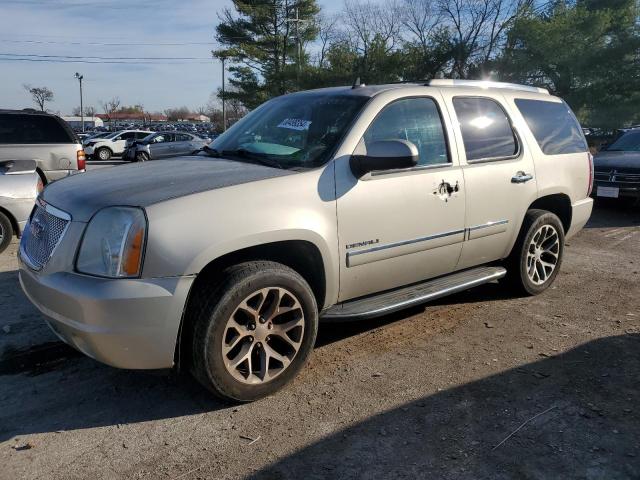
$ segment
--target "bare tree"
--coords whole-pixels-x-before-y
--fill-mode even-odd
[[[434,33],[442,23],[443,17],[442,12],[432,0],[404,0],[403,5],[403,9],[402,24],[412,37],[413,35],[426,53],[430,49]]]
[[[95,117],[95,116],[97,112],[96,108],[92,106],[88,106],[86,107],[85,108],[85,116],[90,117]]]
[[[326,63],[326,58],[329,48],[339,40],[341,36],[339,25],[339,16],[328,16],[320,15],[316,23],[316,27],[318,32],[318,41],[319,49],[316,55],[315,63],[320,68],[324,68]]]
[[[397,0],[389,0],[383,4],[375,3],[371,0],[345,0],[344,12],[345,16],[344,21],[351,35],[351,43],[366,58],[374,41],[382,42],[386,54],[390,53],[400,43],[402,22],[401,9]]]
[[[488,61],[492,58],[506,29],[522,9],[524,4],[530,4],[532,0],[439,0],[438,6],[448,27],[451,31],[454,50],[450,73],[452,77],[466,78],[472,65]]]
[[[119,97],[114,97],[106,101],[100,101],[100,104],[106,115],[110,118],[119,108],[121,104]]]
[[[45,111],[45,103],[54,101],[54,93],[47,87],[33,87],[27,84],[24,84],[23,87],[27,92],[31,94],[33,102],[37,104],[41,111]]]

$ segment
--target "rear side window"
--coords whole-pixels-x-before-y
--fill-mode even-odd
[[[577,120],[568,106],[563,102],[554,102],[524,99],[516,99],[515,103],[533,134],[540,148],[545,155],[552,155],[587,152],[588,148],[584,135]]]
[[[496,160],[513,157],[518,151],[518,145],[510,121],[502,107],[492,99],[476,97],[455,97],[452,102],[460,125],[467,159],[468,161],[489,160]]]
[[[62,144],[75,143],[69,132],[61,125],[59,121],[52,117],[44,115],[18,114],[0,114],[0,144]]]

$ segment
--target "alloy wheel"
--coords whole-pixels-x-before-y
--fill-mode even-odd
[[[558,265],[560,248],[560,241],[558,233],[554,226],[546,224],[538,229],[533,235],[527,251],[527,275],[532,282],[537,285],[542,285],[550,278]]]
[[[245,384],[261,384],[272,380],[286,370],[302,346],[305,322],[304,313],[300,302],[292,292],[279,286],[261,289],[251,294],[241,302],[227,321],[222,341],[222,352],[225,368],[235,379]]]

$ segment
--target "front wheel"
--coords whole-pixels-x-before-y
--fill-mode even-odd
[[[307,282],[295,271],[281,264],[264,261],[256,261],[236,265],[225,272],[222,281],[201,290],[197,295],[192,350],[192,373],[203,385],[218,396],[226,400],[245,402],[256,400],[274,393],[294,378],[306,363],[314,345],[318,327],[318,310],[314,296]]]
[[[107,161],[111,159],[112,153],[108,148],[100,148],[97,152],[97,157],[102,161]]]
[[[10,243],[13,236],[13,228],[11,222],[7,216],[0,212],[0,254],[5,251]]]
[[[508,278],[516,289],[529,295],[537,295],[547,289],[554,281],[559,271],[563,259],[564,243],[564,228],[559,218],[553,213],[542,210],[529,210],[526,215],[519,235],[508,261]]]

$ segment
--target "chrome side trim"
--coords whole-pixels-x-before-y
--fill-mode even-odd
[[[451,244],[464,242],[472,239],[472,233],[481,230],[485,230],[474,238],[478,238],[505,232],[507,228],[498,228],[508,224],[510,220],[498,220],[489,222],[467,228],[450,231],[413,239],[384,244],[360,250],[347,252],[346,257],[346,266],[350,267],[395,257],[411,253],[415,253],[422,250],[400,252],[396,255],[391,255],[381,258],[377,258],[369,260],[358,260],[357,262],[352,260],[356,257],[386,250],[429,241],[462,234],[462,240],[451,242]],[[486,230],[492,227],[498,227],[493,230]],[[435,248],[445,245],[436,245]],[[429,249],[425,247],[423,250]]]
[[[428,241],[448,236],[455,235],[462,233],[466,230],[463,229],[456,230],[427,236],[414,239],[396,242],[382,245],[352,252],[348,252],[348,256],[355,256],[401,246]]]
[[[470,240],[483,237],[505,232],[507,227],[499,228],[499,227],[508,225],[509,220],[505,220],[491,221],[484,224],[473,226],[467,228],[466,241]],[[478,232],[479,230],[479,234],[472,237],[473,232]],[[491,228],[493,230],[486,230]]]

